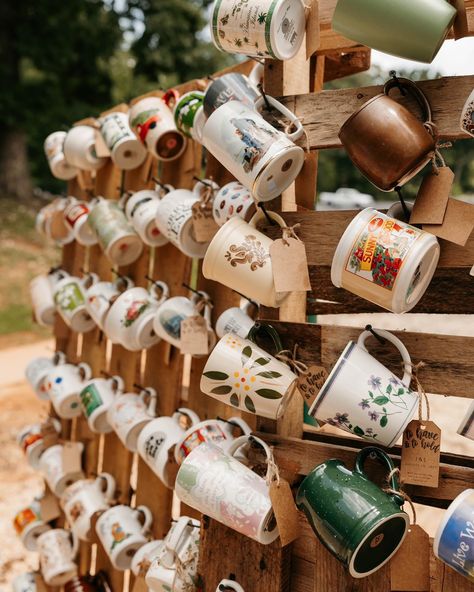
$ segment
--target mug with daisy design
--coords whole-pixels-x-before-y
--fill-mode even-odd
[[[399,350],[403,363],[404,373],[401,380],[367,351],[365,343],[371,332],[366,330],[359,337],[357,343],[352,340],[348,343],[321,389],[309,412],[315,418],[329,423],[372,442],[389,447],[394,445],[412,418],[418,405],[419,399],[418,394],[410,389],[412,370],[411,358],[404,344],[394,335],[386,331],[377,329],[377,334],[391,343]]]

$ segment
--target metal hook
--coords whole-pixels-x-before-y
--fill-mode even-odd
[[[234,292],[243,298],[256,307],[259,308],[259,304],[241,293],[235,290],[233,290]]]
[[[106,371],[102,369],[101,371],[100,369],[100,374],[106,377],[107,378],[112,378],[113,375]]]
[[[209,182],[201,179],[195,175],[193,175],[193,179],[213,189],[214,189],[213,185]]]
[[[170,191],[168,187],[160,181],[157,177],[154,176],[151,178],[154,183],[163,189],[167,194]]]
[[[372,325],[368,324],[367,326],[366,324],[365,330],[370,332],[381,344],[385,344],[385,342],[386,340],[382,337],[373,329]]]
[[[395,82],[397,87],[402,95],[402,96],[406,96],[406,91],[401,84],[398,77],[397,78],[396,72],[395,70],[391,70],[389,73],[392,78]]]
[[[410,211],[404,199],[402,194],[401,187],[397,186],[395,189],[402,207],[405,218],[405,221],[409,222],[410,216]]]
[[[203,299],[205,296],[204,292],[197,290],[193,288],[188,284],[184,282],[182,283],[182,287],[184,287],[188,289],[197,295],[201,296]],[[209,299],[209,301],[212,305],[212,300]]]
[[[257,207],[259,207],[262,211],[270,225],[275,226],[279,225],[269,216],[269,215],[264,205],[264,202],[261,202],[261,201],[257,203]]]
[[[264,65],[265,61],[264,59],[263,59],[248,55],[247,58],[252,60],[260,64]]]
[[[269,111],[273,110],[272,109],[272,107],[268,99],[261,83],[257,85],[257,87],[263,98],[267,109]]]

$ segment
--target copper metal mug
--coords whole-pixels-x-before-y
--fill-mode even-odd
[[[427,98],[414,82],[406,78],[390,79],[385,85],[382,93],[369,100],[344,123],[339,133],[339,137],[352,161],[369,180],[382,191],[392,191],[395,187],[403,185],[418,173],[433,157],[437,139],[437,131],[431,120],[431,109]],[[394,87],[399,85],[413,95],[422,110],[424,122],[422,122],[405,107],[391,98],[389,94]]]

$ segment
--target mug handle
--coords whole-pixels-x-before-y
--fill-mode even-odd
[[[87,363],[83,362],[82,362],[77,365],[78,371],[83,370],[84,374],[83,382],[90,380],[92,376],[92,372],[91,368]]]
[[[393,78],[386,82],[383,88],[383,92],[388,97],[390,92],[394,87],[398,87],[400,86],[406,89],[416,100],[422,111],[422,114],[425,124],[432,121],[432,113],[430,104],[425,94],[421,90],[416,83],[409,79],[405,78]],[[436,126],[433,130],[431,125],[427,129],[435,138],[437,137]]]
[[[262,447],[266,455],[267,459],[267,472],[266,477],[269,477],[270,467],[270,461],[273,461],[273,454],[270,448],[264,441],[257,437],[251,434],[247,434],[239,437],[234,440],[231,444],[228,450],[228,455],[234,457],[239,448],[240,448],[247,443],[256,442]]]
[[[407,349],[400,339],[388,331],[377,329],[376,332],[383,338],[395,345],[401,355],[404,365],[404,373],[402,379],[403,384],[409,388],[412,376],[412,367],[411,358]],[[370,331],[365,331],[358,337],[357,345],[367,352],[368,351],[365,345],[366,339],[371,335],[372,335]]]
[[[58,434],[60,434],[62,429],[62,427],[60,421],[56,418],[51,418],[54,428]]]
[[[107,501],[112,501],[114,496],[116,487],[116,483],[115,478],[110,474],[105,472],[101,472],[96,478],[96,482]],[[105,483],[105,489],[104,491],[101,484]]]
[[[143,505],[140,505],[135,508],[135,510],[139,515],[143,516],[143,524],[141,530],[142,535],[146,535],[150,529],[153,522],[153,516],[149,508]]]
[[[134,287],[135,285],[134,281],[129,277],[127,276],[119,276],[113,282],[116,288],[121,292],[122,292]],[[122,291],[119,287],[122,282],[123,286],[123,290]]]
[[[66,363],[66,357],[65,353],[61,351],[56,351],[53,357],[53,362],[55,366],[61,365]]]
[[[301,122],[294,113],[287,108],[281,103],[272,96],[266,95],[266,97],[271,106],[285,117],[293,124],[296,129],[293,133],[283,132],[291,141],[298,140],[304,133],[304,128]],[[266,102],[263,96],[260,96],[255,102],[255,108],[259,113]]]
[[[96,273],[92,272],[88,272],[79,280],[84,290],[87,290],[100,281],[99,277]]]
[[[157,304],[160,305],[169,298],[170,290],[169,292],[169,287],[165,282],[161,281],[154,281],[150,289],[150,293],[153,299],[156,300]],[[161,289],[161,295],[158,293]]]
[[[222,580],[219,584],[217,588],[216,592],[244,592],[244,589],[237,582],[230,580]]]
[[[121,394],[124,392],[125,386],[123,379],[118,375],[113,375],[113,376],[109,378],[108,382],[111,384],[112,388],[114,391],[114,395]],[[116,385],[114,390],[114,383]]]
[[[248,77],[251,83],[257,87],[260,85],[264,77],[264,65],[260,63],[256,63],[249,74]]]
[[[174,528],[169,540],[167,540],[165,544],[166,548],[166,554],[162,557],[161,562],[165,567],[170,568],[174,567],[176,553],[177,549],[179,543],[190,523],[190,518],[186,516],[181,516],[177,521],[174,526]]]
[[[369,446],[359,451],[356,457],[355,466],[355,472],[364,477],[369,479],[364,470],[365,462],[369,456],[374,457],[381,463],[384,464],[392,475],[390,481],[390,488],[398,492],[400,489],[400,483],[397,471],[393,473],[391,472],[396,468],[391,458],[384,451],[377,447]],[[405,500],[402,495],[392,494],[390,495],[400,507],[403,506]]]
[[[257,224],[262,221],[266,219],[265,215],[261,209],[262,208],[257,208],[257,210],[248,223],[252,227],[258,230],[257,228]],[[267,210],[268,216],[276,222],[281,228],[286,227],[286,223],[282,217],[274,212]]]
[[[281,352],[283,350],[283,346],[279,335],[275,328],[270,324],[262,322],[256,322],[250,330],[248,334],[247,339],[258,345],[257,340],[258,334],[263,334],[270,337],[277,353]]]
[[[199,417],[195,412],[188,408],[186,408],[180,407],[172,416],[172,418],[177,422],[179,422],[179,419],[181,415],[183,415],[189,418],[191,422],[192,427],[196,425],[201,421]]]
[[[175,89],[169,89],[161,98],[164,103],[170,108],[173,109],[177,103],[180,97],[180,93]]]
[[[227,424],[232,424],[238,427],[243,431],[243,435],[250,435],[251,431],[252,431],[248,424],[242,418],[238,417],[232,417],[227,420]]]
[[[156,417],[157,396],[157,392],[153,387],[148,387],[141,390],[139,396],[145,404],[145,396],[148,395],[149,399],[147,410],[147,414],[152,417]]]

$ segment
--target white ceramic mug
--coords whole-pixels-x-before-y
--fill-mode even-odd
[[[474,137],[474,89],[467,99],[462,111],[460,126],[463,131]]]
[[[150,421],[155,417],[156,409],[156,391],[151,388],[141,390],[140,394],[132,393],[117,394],[107,412],[107,420],[114,430],[126,448],[132,452],[136,452],[137,448],[137,443],[141,432]],[[148,404],[144,403],[147,396],[150,398]]]
[[[24,572],[14,577],[11,584],[12,592],[37,592],[36,581],[36,577],[34,572]]]
[[[85,294],[87,287],[88,277],[80,278],[68,275],[54,284],[53,293],[57,311],[68,326],[74,331],[82,333],[90,331],[95,328],[95,323],[87,311],[85,303]]]
[[[202,139],[202,132],[206,119],[203,107],[203,103],[204,93],[194,90],[180,96],[176,103],[173,111],[175,122],[177,127],[182,133],[200,143]]]
[[[68,163],[64,154],[64,142],[67,134],[63,131],[58,131],[52,133],[47,136],[44,142],[44,151],[47,158],[50,170],[54,177],[63,180],[69,180],[74,178],[78,172],[77,168]]]
[[[188,592],[196,590],[198,584],[197,571],[199,552],[200,522],[182,515],[172,526],[165,538],[159,554],[153,561],[146,575],[146,583],[153,592],[166,592],[170,590],[177,592]]]
[[[233,217],[238,217],[243,219],[248,222],[256,212],[256,206],[255,201],[250,191],[237,181],[233,181],[220,188],[213,201],[213,216],[216,223],[221,226]]]
[[[182,439],[185,434],[185,421],[190,422],[192,426],[196,425],[200,420],[196,413],[186,408],[180,408],[170,417],[165,416],[156,418],[149,422],[141,432],[138,438],[137,448],[140,456],[167,487],[172,488],[174,484],[170,480],[168,472],[170,462],[173,462],[173,452],[169,450],[174,446]]]
[[[160,553],[164,543],[164,540],[154,540],[145,544],[137,550],[133,557],[131,564],[131,570],[134,575],[137,576],[143,575],[153,561]]]
[[[105,511],[98,519],[96,523],[96,531],[102,545],[115,569],[122,570],[129,569],[135,552],[147,542],[147,534],[151,526],[153,519],[151,512],[146,506],[140,506],[133,508],[123,505],[117,505]]]
[[[104,331],[104,322],[107,315],[113,302],[123,291],[134,287],[134,282],[129,278],[125,276],[121,276],[112,282],[108,281],[99,281],[92,284],[86,291],[86,307],[89,314],[100,329]]]
[[[107,473],[100,473],[96,479],[80,480],[68,486],[61,495],[60,503],[70,527],[75,536],[82,541],[89,541],[91,534],[91,519],[94,513],[108,509],[114,498],[116,485],[114,477]]]
[[[365,343],[371,331],[364,331],[356,342],[350,341],[342,353],[325,382],[311,408],[309,414],[319,420],[327,422],[377,444],[390,447],[395,444],[412,418],[418,406],[419,400],[418,394],[409,389],[412,373],[411,359],[405,346],[397,337],[387,331],[376,329],[377,335],[396,346],[401,354],[404,370],[401,380],[367,351]]]
[[[156,190],[146,189],[133,193],[126,201],[124,210],[127,217],[145,244],[149,246],[157,247],[162,246],[169,242],[167,237],[158,227],[156,223],[156,216],[161,198],[166,192],[162,190]]]
[[[232,307],[223,312],[219,317],[216,322],[215,330],[218,337],[221,338],[228,333],[233,333],[244,339],[247,338],[250,331],[254,326],[255,322],[248,314],[248,312],[253,306],[249,301],[244,308],[236,307]]]
[[[37,540],[39,536],[48,530],[50,530],[50,526],[44,522],[41,516],[41,506],[39,501],[35,499],[30,505],[16,513],[13,520],[13,526],[23,545],[28,551],[35,551],[37,548]]]
[[[458,434],[470,439],[474,441],[474,400],[469,407],[466,414],[463,419],[457,431]]]
[[[137,260],[140,256],[143,250],[143,244],[140,238],[125,216],[117,201],[100,198],[94,204],[89,215],[88,220],[91,227],[98,237],[98,241],[105,254],[115,265],[122,266],[130,264]]]
[[[31,425],[25,426],[19,433],[17,437],[17,442],[24,452],[30,466],[36,469],[39,467],[39,459],[45,449],[43,434],[42,435],[43,423],[37,423]],[[59,435],[61,431],[61,423],[55,418],[49,418],[53,428]]]
[[[163,282],[157,281],[147,290],[141,287],[135,287],[127,290],[120,295],[111,306],[104,323],[104,330],[108,337],[115,343],[120,343],[127,349],[131,351],[137,351],[148,348],[160,341],[160,337],[153,329],[155,315],[161,304],[165,302],[169,294],[169,287]]]
[[[112,112],[99,119],[100,127],[100,132],[103,138],[105,144],[110,153],[111,159],[117,167],[123,170],[130,170],[139,167],[144,161],[147,155],[146,149],[130,128],[128,114],[120,112]]]
[[[35,226],[36,231],[41,235],[53,241],[57,244],[61,246],[71,243],[74,239],[74,234],[72,230],[65,220],[64,213],[67,203],[67,199],[61,197],[54,200],[39,211],[36,217]]]
[[[31,360],[25,368],[25,377],[28,382],[39,398],[43,400],[48,400],[49,398],[46,382],[48,375],[57,365],[63,364],[67,361],[63,352],[56,352],[54,356],[50,358],[42,357],[38,357]]]
[[[34,316],[37,323],[42,326],[53,326],[55,319],[56,307],[54,301],[51,284],[47,275],[42,274],[35,277],[29,284],[29,290]]]
[[[93,378],[89,380],[79,394],[84,415],[92,432],[97,433],[109,433],[114,430],[107,420],[108,411],[113,403],[115,397],[123,393],[124,387],[123,379],[116,375],[109,378]]]
[[[290,119],[297,127],[297,131],[286,134],[276,129],[266,122],[258,112],[237,101],[230,101],[217,109],[208,119],[203,129],[203,144],[216,159],[231,172],[233,176],[253,194],[258,201],[268,201],[275,198],[291,185],[301,171],[304,161],[304,152],[302,148],[295,145],[293,141],[300,137],[304,131],[294,115]]]
[[[57,414],[63,419],[71,419],[80,415],[81,411],[79,394],[82,390],[86,381],[90,380],[91,376],[91,370],[90,366],[84,363],[74,364],[65,363],[54,367],[48,374],[44,382],[44,386],[47,394]]]
[[[71,471],[63,462],[63,445],[57,444],[45,450],[40,458],[39,465],[39,470],[43,475],[50,489],[57,497],[61,496],[65,488],[75,482],[85,477],[83,471]],[[79,442],[78,446],[81,451],[84,447],[83,444]]]
[[[154,97],[150,97],[143,99],[132,105],[129,115],[130,125],[137,135],[146,146],[148,151],[159,160],[168,161],[174,160],[180,157],[183,153],[186,147],[186,139],[183,135],[176,127],[172,111],[169,106],[171,103],[172,94],[168,93],[162,98]]]
[[[67,133],[64,143],[64,153],[67,161],[72,165],[79,169],[91,171],[97,170],[101,168],[105,165],[107,158],[101,158],[97,156],[96,149],[96,131],[93,127],[84,125],[79,125],[70,129]]]
[[[242,435],[247,435],[251,433],[251,429],[245,421],[238,417],[231,417],[229,420],[215,419],[206,420],[190,427],[176,444],[174,449],[175,459],[177,464],[181,464],[190,452],[195,448],[205,442],[212,443],[218,446],[223,450],[227,452],[235,439]],[[237,431],[240,434],[236,435]]]
[[[41,535],[37,540],[41,571],[46,584],[50,586],[61,586],[70,580],[77,574],[78,568],[74,560],[77,554],[79,545],[78,541],[71,532],[61,528],[50,530]]]
[[[98,240],[96,235],[88,223],[88,218],[90,211],[88,203],[77,199],[73,197],[68,197],[68,203],[64,211],[64,218],[66,223],[72,230],[75,238],[78,243],[84,246],[89,246],[97,244]]]
[[[189,454],[181,465],[176,479],[175,492],[180,500],[198,511],[263,544],[271,544],[278,536],[278,531],[269,494],[269,487],[265,479],[234,458],[234,454],[244,445],[253,440],[262,446],[267,456],[268,466],[273,457],[270,449],[264,442],[252,436],[243,436],[234,440],[227,453],[214,444],[204,443],[197,447]]]
[[[224,224],[213,238],[208,248],[203,262],[202,271],[205,278],[215,280],[252,300],[269,307],[279,307],[289,294],[288,292],[275,292],[270,250],[273,240],[258,230],[257,225],[264,217],[263,213],[259,212],[248,223],[239,218],[233,218]],[[285,226],[284,219],[270,211],[269,215],[281,226]]]
[[[236,582],[232,580],[229,580],[225,579],[221,581],[216,589],[216,592],[245,592],[241,585]]]

